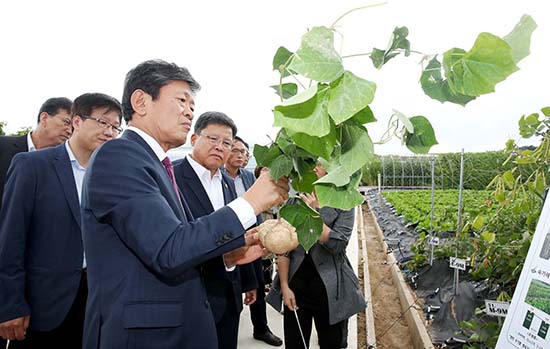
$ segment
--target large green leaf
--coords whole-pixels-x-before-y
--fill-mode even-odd
[[[414,133],[405,132],[404,138],[407,148],[413,152],[423,154],[428,153],[430,148],[434,145],[438,143],[435,137],[435,134],[432,126],[428,119],[422,116],[415,116],[410,118],[410,120],[413,125],[414,129]]]
[[[254,157],[258,166],[269,167],[272,162],[279,156],[283,153],[281,151],[275,143],[269,146],[264,146],[256,144],[254,147]]]
[[[281,217],[283,218],[296,228],[299,242],[304,248],[307,251],[317,242],[322,232],[323,222],[318,212],[314,210],[302,201],[299,199],[294,202],[286,205],[281,208],[280,213]]]
[[[273,70],[276,70],[280,72],[283,78],[289,75],[291,75],[290,74],[286,68],[285,64],[288,64],[290,57],[294,54],[283,46],[280,47],[279,47],[273,59]]]
[[[319,84],[314,84],[309,88],[304,90],[299,93],[283,102],[282,105],[275,107],[277,108],[281,108],[285,110],[289,110],[289,113],[291,113],[293,107],[298,107],[309,101],[315,97],[319,90],[318,91]],[[298,118],[301,116],[294,116]]]
[[[531,36],[533,32],[537,27],[537,25],[531,17],[527,15],[523,15],[519,22],[509,34],[502,38],[512,47],[512,54],[513,60],[517,63],[530,54],[530,46]]]
[[[327,109],[328,97],[326,90],[321,90],[312,98],[302,103],[292,105],[275,107],[274,114],[274,126],[284,127],[292,131],[297,132],[305,133],[313,136],[322,137],[330,133],[331,125]]]
[[[340,163],[347,171],[350,175],[360,169],[373,157],[374,153],[373,144],[367,130],[362,126],[347,124],[342,125],[341,153],[340,158]]]
[[[287,133],[298,146],[306,150],[312,154],[326,159],[329,159],[335,146],[337,142],[337,135],[335,126],[331,123],[329,133],[323,137],[311,136],[305,133],[290,131],[292,130],[287,130]]]
[[[435,56],[428,64],[422,73],[420,81],[425,94],[432,98],[441,102],[449,102],[462,105],[464,106],[469,102],[475,99],[475,97],[467,96],[454,92],[449,88],[448,81],[443,79],[441,72],[442,66]]]
[[[359,78],[347,70],[331,87],[329,94],[328,113],[334,121],[336,125],[340,124],[366,108],[373,100],[376,89],[376,84],[372,82]]]
[[[315,184],[315,192],[321,207],[327,206],[340,209],[347,210],[351,209],[363,202],[364,198],[357,190],[361,177],[361,171],[358,171],[351,179],[347,185],[342,187],[337,187],[332,184],[323,183]]]
[[[461,56],[459,49],[451,49],[444,54],[444,66],[449,68],[446,73],[451,89],[458,93],[474,97],[494,91],[495,84],[502,81],[518,69],[512,57],[512,49],[505,41],[494,35],[487,33],[481,33],[478,37],[471,50],[465,53]]]
[[[314,188],[313,184],[317,179],[317,177],[313,170],[316,164],[313,160],[300,158],[293,159],[295,171],[292,173],[291,180],[292,187],[298,192],[308,193],[312,193]]]
[[[405,56],[410,56],[410,43],[407,38],[409,32],[407,27],[396,27],[393,32],[390,41],[390,45],[385,51],[380,49],[374,48],[370,56],[374,66],[379,69],[392,58],[396,56],[401,53],[400,49],[405,50]]]
[[[278,134],[276,139],[275,142],[279,147],[283,153],[290,157],[292,157],[296,155],[296,145],[292,141],[287,135],[285,129],[281,129]]]
[[[342,125],[341,133],[342,131],[340,155],[328,162],[326,169],[329,173],[317,181],[316,184],[325,183],[333,184],[338,187],[344,186],[350,182],[350,177],[359,170],[367,163],[371,160],[374,154],[373,144],[367,131],[363,126],[346,123]]]
[[[269,86],[272,88],[276,91],[276,94],[280,96],[284,99],[288,99],[296,95],[298,90],[297,84],[293,83],[283,83],[285,84]]]
[[[271,162],[269,166],[270,172],[271,177],[276,180],[283,176],[288,176],[291,172],[293,168],[293,163],[291,158],[285,154],[281,154]]]
[[[373,112],[369,106],[368,106],[361,110],[352,117],[352,120],[362,125],[367,123],[376,122],[377,120],[374,116]]]
[[[289,66],[291,70],[314,80],[322,82],[331,82],[337,79],[344,71],[341,58],[334,48],[334,43],[333,32],[329,29],[325,27],[313,27],[310,31],[303,35],[301,46],[294,56]]]

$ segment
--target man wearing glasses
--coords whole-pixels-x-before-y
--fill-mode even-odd
[[[237,129],[232,119],[220,112],[205,112],[197,120],[194,127],[194,133],[191,137],[192,153],[185,158],[174,163],[174,169],[177,183],[181,191],[187,200],[191,211],[195,218],[207,215],[221,208],[238,197],[232,180],[220,170],[231,151],[233,144],[233,137],[237,133]],[[245,302],[249,304],[255,300],[255,289],[258,285],[250,283],[255,279],[254,272],[250,264],[226,269],[222,255],[209,260],[202,264],[202,273],[208,298],[214,317],[219,348],[228,349],[236,349],[238,340],[239,318],[243,307],[242,292],[254,290],[253,294],[247,292]]]
[[[2,195],[8,169],[12,159],[17,153],[34,151],[40,149],[60,144],[68,139],[71,134],[72,129],[70,116],[72,103],[70,99],[63,97],[55,97],[47,100],[43,103],[38,114],[37,126],[34,131],[21,136],[0,136],[0,209],[2,206]],[[0,348],[5,348],[2,344],[0,339]]]
[[[71,116],[66,117],[72,125],[73,131],[68,141],[60,145],[33,152],[21,153],[15,156],[8,172],[4,195],[4,204],[0,212],[0,337],[10,340],[9,348],[81,347],[87,292],[86,260],[83,252],[80,205],[82,183],[90,157],[96,148],[107,141],[116,137],[120,131],[121,105],[115,98],[100,93],[90,93],[79,96],[73,103]]]
[[[250,303],[250,313],[253,326],[253,338],[273,346],[280,346],[284,343],[279,337],[272,333],[268,325],[267,313],[265,297],[265,285],[271,281],[266,279],[264,271],[264,267],[271,268],[271,259],[263,260],[259,259],[245,266],[252,268],[254,277],[253,283],[256,285],[256,289],[252,291],[255,295],[255,302]],[[241,137],[236,136],[233,145],[231,152],[226,161],[224,171],[234,181],[238,197],[241,195],[253,185],[256,179],[253,173],[245,169],[249,159],[249,146]],[[258,225],[262,223],[262,218],[258,215],[257,220]]]

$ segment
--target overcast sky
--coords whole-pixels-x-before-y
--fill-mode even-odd
[[[274,135],[272,109],[279,101],[269,86],[278,83],[278,74],[272,71],[272,58],[279,45],[295,51],[308,28],[321,25],[330,26],[339,15],[353,8],[376,2],[360,1],[281,0],[273,1],[141,1],[123,2],[103,1],[4,1],[0,6],[0,88],[1,104],[0,119],[8,123],[6,130],[10,132],[35,124],[38,110],[43,101],[52,96],[66,96],[72,99],[85,92],[102,92],[121,98],[124,74],[145,59],[161,58],[187,67],[203,87],[196,99],[196,115],[209,110],[223,111],[236,121],[241,136],[252,143],[267,143],[267,134]],[[464,107],[435,101],[424,95],[418,82],[420,75],[420,55],[394,59],[377,72],[367,57],[345,59],[345,68],[379,85],[371,108],[380,122],[367,125],[374,141],[381,137],[393,107],[409,116],[424,115],[432,121],[439,143],[431,152],[496,150],[502,148],[508,138],[518,139],[517,121],[522,114],[534,112],[550,104],[550,25],[547,17],[550,12],[550,3],[545,0],[456,0],[390,0],[387,5],[353,13],[340,20],[338,29],[345,39],[337,45],[343,55],[372,51],[373,46],[385,49],[394,26],[408,26],[411,49],[427,53],[441,53],[455,46],[469,50],[480,32],[485,31],[501,36],[508,34],[523,14],[530,14],[539,25],[532,38],[531,55],[519,63],[520,70],[498,85],[495,93],[483,96]],[[378,154],[411,154],[397,141],[374,148]]]

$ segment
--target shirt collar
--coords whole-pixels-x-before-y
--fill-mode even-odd
[[[156,156],[158,157],[159,161],[163,161],[168,155],[167,154],[162,148],[160,144],[154,138],[144,131],[134,126],[130,126],[126,128],[138,134],[149,146],[153,151]]]
[[[31,133],[33,132],[29,132],[28,134],[27,132],[27,137],[28,151],[31,152],[36,150],[36,148],[32,140]]]
[[[200,164],[196,161],[188,154],[186,157],[191,166],[192,167],[199,178],[203,178],[205,175],[205,173],[208,178],[211,178],[210,170],[209,170]],[[221,177],[221,172],[219,168],[212,177]]]
[[[66,141],[65,143],[65,147],[67,151],[69,158],[70,162],[72,163],[76,163],[79,168],[81,169],[85,169],[84,167],[80,165],[80,164],[76,158],[70,147],[69,142],[70,141]]]

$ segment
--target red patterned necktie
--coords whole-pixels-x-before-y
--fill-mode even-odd
[[[175,191],[179,199],[179,193],[177,184],[175,178],[173,166],[169,158],[167,157],[162,160],[162,164],[163,164],[169,176]]]

